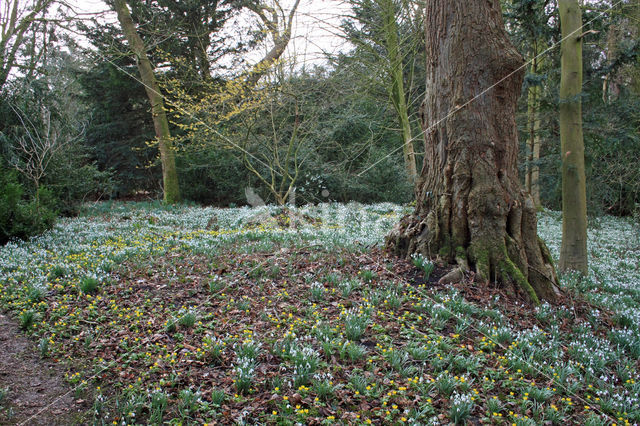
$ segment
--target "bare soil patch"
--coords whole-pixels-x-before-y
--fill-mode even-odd
[[[0,313],[0,391],[6,391],[0,403],[0,425],[60,425],[83,424],[83,414],[88,408],[86,404],[73,398],[73,393],[69,385],[65,382],[62,368],[54,363],[40,358],[35,343],[20,333],[18,328],[13,319],[4,314]]]

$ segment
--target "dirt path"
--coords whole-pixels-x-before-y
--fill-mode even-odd
[[[0,404],[0,425],[71,425],[84,423],[82,414],[88,409],[84,404],[78,404],[73,397],[73,392],[68,392],[71,388],[64,380],[64,375],[60,366],[50,361],[41,359],[33,342],[20,333],[15,321],[0,312],[0,393],[4,394]]]

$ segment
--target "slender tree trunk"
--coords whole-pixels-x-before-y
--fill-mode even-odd
[[[432,0],[427,2],[425,17],[427,60],[427,91],[423,105],[423,128],[425,132],[425,159],[417,185],[417,205],[414,213],[403,218],[387,237],[387,248],[403,257],[418,253],[457,264],[456,268],[440,281],[444,283],[462,279],[462,271],[473,271],[477,280],[500,282],[526,296],[534,304],[541,299],[554,300],[558,292],[555,270],[545,244],[538,238],[536,209],[532,199],[520,186],[517,171],[518,146],[515,113],[523,78],[522,59],[510,42],[504,28],[499,0]]]
[[[411,126],[409,118],[408,108],[404,91],[402,64],[398,68],[393,70],[392,80],[393,78],[392,95],[393,102],[401,127],[401,131],[403,142],[403,154],[407,176],[414,185],[417,180],[417,172],[415,154]]]
[[[0,92],[10,76],[12,71],[18,64],[20,56],[20,50],[26,42],[25,36],[29,30],[38,25],[37,20],[37,15],[45,13],[49,8],[54,0],[39,0],[29,3],[18,0],[4,0],[2,6],[3,10],[0,13],[2,24],[0,28]],[[22,12],[28,12],[22,16]]]
[[[541,206],[540,195],[540,177],[539,166],[541,146],[542,139],[540,134],[541,128],[540,97],[541,88],[538,88],[536,95],[537,101],[536,106],[537,110],[534,116],[533,129],[534,135],[532,149],[531,181],[531,187],[530,191],[537,209]]]
[[[582,124],[581,94],[582,90],[582,44],[580,36],[580,29],[582,24],[581,9],[577,0],[559,0],[559,7],[562,31],[560,101],[559,111],[562,165],[562,194],[563,232],[559,266],[561,270],[575,270],[584,274],[588,274],[587,257],[587,231],[586,186]]]
[[[528,87],[528,137],[527,146],[529,151],[525,179],[525,187],[533,198],[535,206],[540,207],[539,164],[541,143],[540,128],[541,130],[540,107],[540,101],[541,89],[539,85]],[[535,44],[531,66],[531,73],[535,76],[538,72],[539,64],[537,42]]]
[[[400,107],[402,112],[399,115],[402,128],[403,146],[403,155],[407,174],[411,182],[415,184],[417,180],[417,172],[415,154],[411,129],[406,103],[403,104],[405,105]],[[403,95],[401,100],[405,100]]]
[[[403,155],[407,174],[411,182],[415,184],[417,177],[416,161],[407,102],[404,87],[403,59],[400,50],[398,34],[398,29],[393,1],[391,0],[381,0],[381,6],[383,11],[385,42],[389,57],[390,67],[390,79],[391,77],[390,95],[400,123],[403,142]]]
[[[175,203],[180,201],[180,195],[175,158],[168,121],[166,115],[163,98],[155,79],[154,71],[146,53],[146,49],[143,41],[136,31],[135,25],[131,17],[126,0],[115,0],[114,4],[120,24],[127,40],[135,56],[143,85],[144,84],[147,95],[150,101],[155,132],[160,152],[163,176],[164,202],[169,203]]]
[[[609,65],[613,64],[619,54],[618,49],[618,43],[620,40],[620,29],[614,24],[610,24],[607,35],[605,54]],[[603,103],[607,104],[618,97],[620,93],[619,78],[616,78],[616,73],[608,72],[604,75],[603,84],[603,90],[602,97]]]

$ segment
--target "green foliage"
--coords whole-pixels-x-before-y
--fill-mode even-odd
[[[180,124],[198,122],[197,131],[179,137],[177,161],[185,198],[202,203],[222,205],[246,203],[244,188],[248,186],[257,187],[260,196],[268,202],[282,202],[274,194],[272,186],[281,197],[294,179],[297,203],[353,200],[365,202],[385,201],[406,202],[412,198],[412,187],[406,179],[397,179],[405,174],[402,154],[396,150],[401,143],[401,137],[390,129],[395,128],[393,112],[386,107],[381,109],[379,99],[362,98],[361,93],[351,93],[358,76],[345,62],[340,69],[330,73],[321,68],[301,72],[285,77],[278,87],[271,87],[267,101],[257,96],[257,103],[264,103],[248,111],[242,111],[222,125],[209,115],[181,117]],[[225,138],[211,133],[210,128],[220,129]],[[271,170],[274,170],[275,186],[271,181]],[[290,141],[296,150],[290,151]],[[196,115],[202,108],[194,110]]]
[[[592,31],[583,43],[584,78],[582,101],[588,210],[589,214],[604,214],[631,215],[635,207],[640,201],[640,172],[637,166],[637,153],[640,148],[640,138],[637,131],[640,121],[637,111],[640,106],[640,92],[633,88],[638,79],[638,51],[640,46],[632,35],[637,33],[637,18],[628,15],[634,10],[626,5],[619,5],[604,16],[598,8],[584,10],[583,22],[591,22],[589,27]],[[538,73],[527,72],[519,105],[517,118],[520,131],[521,153],[521,169],[527,166],[530,153],[524,143],[529,137],[527,109],[527,89],[532,86],[541,86],[540,118],[544,124],[540,130],[542,143],[540,160],[534,164],[540,167],[541,202],[547,207],[561,209],[560,178],[561,156],[559,146],[558,109],[558,92],[560,77],[560,55],[554,50],[546,53],[538,59]],[[558,41],[559,33],[556,5],[542,0],[519,0],[504,3],[505,20],[513,42],[526,59],[531,59],[536,48],[541,51]]]
[[[150,417],[149,419],[152,424],[162,424],[163,416],[167,406],[168,401],[168,397],[166,393],[161,391],[155,391],[151,396]]]
[[[326,379],[313,379],[313,388],[318,398],[325,401],[330,399],[333,396],[335,388],[331,381],[325,378]]]
[[[113,170],[100,171],[96,163],[90,162],[89,149],[81,144],[75,144],[66,147],[52,159],[45,182],[51,195],[51,203],[58,213],[65,216],[74,216],[79,213],[82,202],[89,200],[100,199],[107,195],[112,194],[115,189],[115,182]]]
[[[311,284],[310,291],[311,299],[315,302],[319,302],[323,300],[326,292],[326,290],[323,284],[319,282],[316,281]]]
[[[369,317],[364,313],[360,312],[356,309],[352,308],[344,314],[345,334],[348,340],[356,341],[360,339],[363,335],[370,321]]]
[[[250,389],[253,384],[255,374],[255,370],[257,366],[255,359],[240,356],[237,361],[234,367],[235,375],[236,373],[235,384],[236,388],[239,393],[247,393]]]
[[[414,375],[416,371],[415,367],[411,365],[408,353],[402,350],[388,350],[385,354],[387,360],[392,368],[404,377],[408,377]]]
[[[208,356],[212,362],[217,363],[221,360],[225,344],[223,340],[219,338],[212,335],[207,335],[203,340],[203,347]]]
[[[143,86],[109,62],[99,62],[80,75],[80,82],[84,92],[85,101],[89,106],[92,119],[87,126],[85,142],[93,151],[93,155],[98,169],[103,172],[114,171],[113,196],[126,196],[139,191],[158,191],[157,183],[160,179],[160,169],[154,158],[155,152],[152,147],[147,146],[147,142],[154,140],[155,136],[149,113],[148,101]],[[132,75],[137,75],[137,70],[131,60],[120,58],[113,62]]]
[[[26,197],[23,185],[19,183],[15,171],[8,170],[0,164],[0,244],[4,244],[13,238],[23,239],[39,234],[52,227],[56,216],[53,209],[53,198],[47,188],[41,188],[39,192],[39,199]]]
[[[351,295],[353,291],[358,289],[360,286],[360,282],[356,279],[345,279],[338,284],[338,288],[339,288],[341,292],[343,297],[347,298]]]
[[[640,96],[624,90],[618,97],[605,104],[599,99],[588,99],[585,108],[585,156],[587,179],[587,200],[589,209],[593,212],[628,216],[633,214],[635,206],[640,202],[640,171],[637,160],[640,149],[640,135],[637,130],[640,125]]]
[[[55,265],[51,270],[48,276],[49,281],[50,280],[55,280],[56,278],[60,278],[65,276],[66,272],[65,268],[59,265]]]
[[[238,358],[244,358],[254,360],[257,358],[260,352],[262,344],[256,342],[252,340],[246,340],[236,347],[236,354]]]
[[[197,320],[197,318],[196,313],[190,310],[186,310],[188,311],[184,311],[178,320],[178,322],[182,327],[187,328],[192,328],[195,324]]]
[[[210,146],[206,149],[178,151],[176,159],[183,198],[204,204],[226,206],[230,204],[244,204],[246,200],[244,188],[252,183],[241,161],[228,150],[218,148],[214,146]]]
[[[365,283],[369,283],[373,281],[377,276],[377,275],[374,271],[367,269],[359,272],[359,275]]]
[[[169,333],[174,333],[177,329],[177,321],[174,319],[176,318],[171,318],[165,322],[165,330]]]
[[[365,347],[357,343],[345,342],[345,349],[347,357],[352,361],[358,361],[364,358],[367,353],[367,351]]]
[[[417,268],[421,269],[424,273],[424,280],[428,280],[431,274],[435,268],[435,264],[420,254],[413,254],[412,257],[412,262]]]
[[[32,285],[28,285],[27,287],[28,299],[30,303],[35,304],[42,300],[44,296],[44,292],[43,288],[36,286]]]
[[[223,390],[217,389],[213,389],[211,392],[211,401],[213,405],[219,407],[225,401],[227,396],[225,392]]]
[[[92,294],[96,292],[100,283],[98,279],[94,277],[84,277],[80,282],[79,286],[82,293],[87,294]]]
[[[194,392],[190,389],[184,389],[180,391],[179,396],[180,401],[179,403],[178,410],[183,417],[189,416],[193,412],[194,412],[197,406],[197,403],[200,397],[199,392]]]
[[[309,384],[313,375],[319,366],[320,360],[319,355],[311,346],[306,346],[301,348],[295,348],[291,350],[289,356],[293,365],[293,384],[294,388],[299,388],[300,386]]]
[[[367,377],[362,374],[360,370],[355,370],[349,379],[349,384],[354,390],[360,394],[365,394],[367,389],[368,383]]]
[[[19,316],[19,321],[21,330],[26,331],[27,331],[31,328],[35,321],[36,313],[32,310],[27,310],[22,312]]]
[[[49,338],[45,337],[41,338],[38,344],[38,348],[40,355],[42,358],[46,358],[49,354]]]
[[[450,412],[450,419],[456,424],[465,424],[470,415],[472,410],[473,410],[474,404],[473,400],[470,395],[464,394],[460,395],[455,393],[451,401]]]
[[[8,202],[13,211],[15,229],[8,232],[4,222],[4,240],[7,234],[21,238],[39,233],[51,227],[56,214],[71,215],[76,214],[80,203],[88,198],[98,198],[109,189],[111,181],[110,173],[100,173],[90,159],[90,150],[82,143],[86,116],[80,97],[75,75],[79,67],[79,58],[75,56],[73,46],[69,46],[70,53],[58,47],[49,52],[49,62],[42,74],[28,77],[20,77],[5,86],[5,90],[0,96],[0,178],[11,185],[5,189],[13,194],[3,199],[2,205]]]
[[[436,379],[435,383],[435,387],[442,396],[446,397],[450,397],[454,390],[456,385],[456,381],[455,380],[448,371],[446,371],[439,374]]]
[[[401,154],[393,153],[393,147],[379,147],[374,145],[370,146],[365,145],[366,161],[346,159],[331,169],[331,173],[327,173],[326,167],[316,175],[322,183],[322,187],[326,187],[330,199],[344,202],[348,201],[369,202],[390,202],[405,203],[410,201],[412,197],[412,187],[406,179],[397,178],[405,174]],[[349,144],[354,150],[357,146],[356,142],[363,146],[366,141],[350,139]],[[316,190],[316,194],[321,195],[321,190]],[[305,194],[311,192],[310,188]]]

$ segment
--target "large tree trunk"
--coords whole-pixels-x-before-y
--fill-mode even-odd
[[[515,110],[523,78],[522,59],[509,41],[505,33],[499,0],[431,0],[426,7],[427,91],[423,105],[423,127],[425,131],[425,158],[417,188],[417,205],[414,213],[403,218],[387,238],[387,248],[403,257],[418,253],[458,264],[458,268],[444,278],[443,283],[462,277],[459,271],[472,270],[480,281],[496,281],[512,286],[537,304],[540,299],[554,300],[558,292],[556,274],[547,248],[537,235],[536,209],[532,199],[520,186],[517,173],[517,159],[518,149]]]
[[[125,0],[115,0],[114,4],[118,18],[125,36],[135,56],[142,81],[151,104],[153,122],[160,153],[163,177],[164,202],[173,203],[180,201],[180,196],[175,159],[175,153],[173,149],[169,127],[164,105],[164,101],[156,82],[153,68],[148,58],[144,43],[137,32]]]
[[[578,0],[559,0],[559,7],[562,33],[561,54],[561,74],[559,114],[562,161],[562,192],[563,232],[559,266],[561,270],[576,270],[586,275],[588,271],[587,262],[587,232],[586,187],[581,101],[582,83],[582,45],[580,31],[582,25],[581,10]]]

